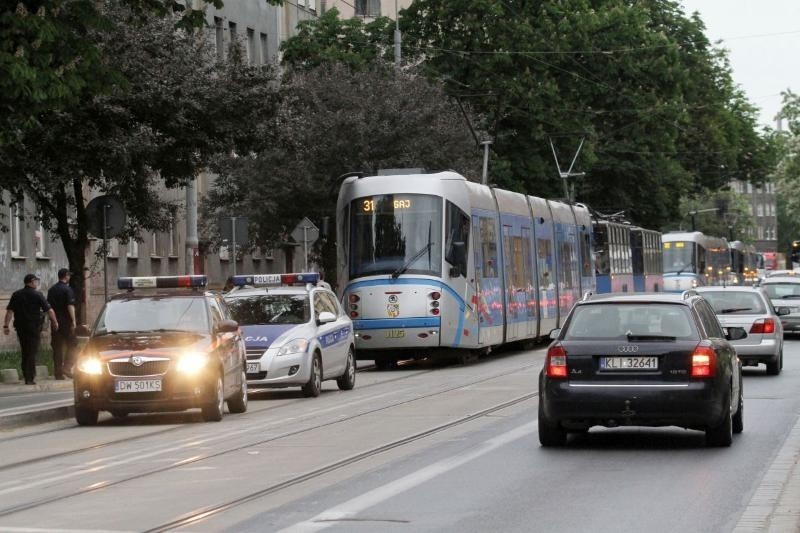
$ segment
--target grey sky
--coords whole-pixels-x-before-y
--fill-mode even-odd
[[[774,125],[773,118],[781,108],[780,92],[789,88],[800,94],[800,0],[680,0],[688,14],[698,10],[707,28],[706,34],[713,41],[724,39],[723,47],[728,48],[734,79],[744,90],[750,101],[761,109],[760,123]]]

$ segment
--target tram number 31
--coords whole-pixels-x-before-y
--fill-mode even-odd
[[[410,199],[396,199],[392,201],[392,205],[394,209],[409,209],[412,207],[412,203]],[[363,200],[362,204],[362,208],[364,212],[374,212],[376,207],[376,200]]]

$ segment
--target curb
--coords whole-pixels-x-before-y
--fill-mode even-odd
[[[74,417],[74,400],[67,400],[59,401],[60,405],[44,408],[45,409],[30,408],[13,412],[9,409],[10,414],[0,414],[0,429],[5,430],[35,424],[63,420]]]
[[[60,380],[50,379],[37,382],[36,385],[25,385],[24,383],[12,384],[0,384],[0,396],[4,393],[31,392],[49,392],[68,391],[73,389],[73,383],[71,379]]]

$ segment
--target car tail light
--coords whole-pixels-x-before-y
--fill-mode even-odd
[[[552,346],[548,350],[546,360],[546,376],[552,378],[567,378],[567,353],[561,345],[557,344]]]
[[[714,349],[710,346],[698,344],[691,357],[691,377],[702,378],[713,377],[715,373],[716,359],[716,355]]]
[[[768,318],[764,319],[760,319],[756,320],[750,330],[750,333],[755,334],[769,334],[775,332],[775,320],[772,318]]]
[[[437,308],[432,308],[430,312],[431,312],[432,315],[436,315],[435,316],[440,314],[440,310]]]

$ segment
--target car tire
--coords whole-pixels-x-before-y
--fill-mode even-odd
[[[742,433],[744,428],[743,421],[743,393],[740,386],[740,390],[738,402],[738,406],[736,414],[732,417],[732,429],[733,433],[738,434]]]
[[[110,412],[113,418],[118,419],[124,419],[128,417],[129,413],[127,411],[115,410],[110,411]]]
[[[75,406],[75,415],[76,421],[79,425],[84,426],[93,426],[97,424],[99,414],[98,410],[79,406]]]
[[[766,363],[766,371],[767,375],[771,375],[773,376],[781,374],[781,356],[779,356],[774,362],[770,362]]]
[[[321,394],[322,378],[322,366],[319,354],[318,353],[313,356],[310,372],[309,380],[302,388],[303,394],[307,397],[317,397]]]
[[[733,436],[733,420],[730,402],[731,394],[729,391],[723,399],[723,414],[721,423],[716,426],[706,428],[706,445],[716,447],[727,447],[732,444]]]
[[[337,384],[340,390],[351,390],[354,388],[356,377],[356,363],[352,348],[348,348],[348,352],[345,373],[337,379]]]
[[[538,410],[538,435],[541,446],[546,447],[556,447],[565,446],[567,439],[567,432],[556,422],[549,420],[544,413],[542,402],[540,399]]]
[[[248,405],[248,397],[247,384],[246,371],[243,369],[241,376],[242,381],[239,389],[233,397],[227,400],[228,409],[230,413],[235,413],[237,414],[246,412]]]
[[[214,388],[214,397],[211,402],[202,407],[202,416],[204,421],[209,422],[217,422],[222,420],[224,411],[224,392],[223,379],[221,374],[217,375],[217,376]]]

